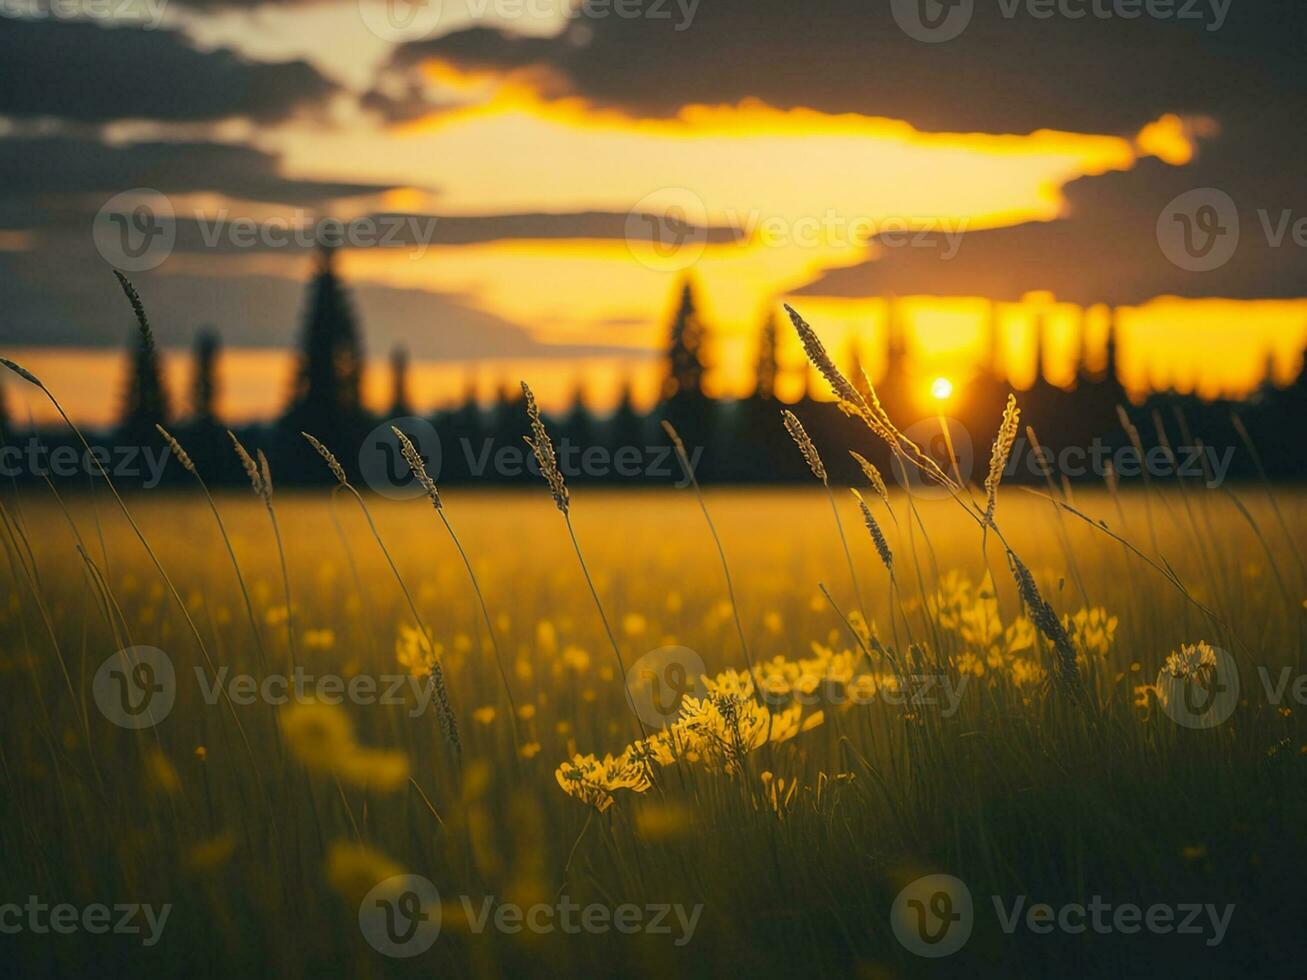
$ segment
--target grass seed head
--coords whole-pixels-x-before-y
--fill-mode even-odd
[[[872,539],[878,555],[888,571],[893,572],[893,557],[890,548],[881,528],[874,518],[862,496],[857,489],[852,489],[852,493],[857,500],[866,527]]]
[[[838,369],[811,327],[792,307],[786,304],[784,308],[789,316],[808,358],[828,382],[837,396],[853,405],[860,410],[864,410],[868,407],[864,398]]]
[[[426,470],[425,462],[408,436],[396,426],[391,426],[391,430],[397,438],[400,444],[402,456],[437,511],[442,510],[442,503],[437,486]]]
[[[660,423],[662,428],[672,443],[676,451],[681,454],[685,453],[685,448],[682,440],[674,426],[668,421],[664,419]]]
[[[266,500],[270,495],[270,490],[265,490],[263,478],[258,465],[232,431],[228,429],[228,435],[232,442],[237,455],[256,495]]]
[[[539,409],[533,394],[526,382],[522,381],[521,386],[525,399],[532,432],[532,436],[523,438],[534,454],[542,474],[546,480],[556,505],[565,516],[569,514],[569,494],[562,474],[559,468],[553,445],[542,421]]]
[[[183,468],[193,475],[198,476],[198,471],[188,454],[175,437],[170,434],[162,425],[156,423],[155,427]]]
[[[155,343],[152,331],[142,302],[134,286],[124,274],[115,269],[114,274],[117,279],[133,310],[141,336],[143,347],[147,353],[153,354],[155,350]]]
[[[1076,661],[1076,654],[1065,628],[1053,609],[1041,594],[1028,568],[1013,551],[1007,550],[1007,556],[1019,594],[1035,625],[1054,646],[1058,678],[1069,690],[1078,691],[1081,686],[1079,670]]]
[[[43,389],[44,385],[36,376],[15,362],[7,358],[0,357],[0,364],[7,368],[21,377],[25,380]]]
[[[989,470],[985,480],[986,496],[985,523],[992,526],[996,505],[998,488],[1018,432],[1020,412],[1014,395],[1009,394],[999,429],[992,447]]]
[[[855,460],[877,494],[884,503],[889,506],[887,487],[878,469],[867,459],[855,451],[850,451],[850,456]]]
[[[268,461],[263,451],[260,449],[256,451],[262,487],[262,495],[266,501],[271,498],[273,491],[273,486]]]
[[[672,423],[664,419],[659,423],[673,445],[674,450],[688,479],[695,481],[694,470],[683,441]]]
[[[786,309],[809,359],[826,379],[843,407],[846,403],[877,437],[885,441],[898,456],[913,464],[926,476],[952,492],[960,490],[956,483],[918,446],[896,428],[876,396],[874,389],[864,371],[861,378],[863,390],[859,390],[839,371],[813,330],[792,307],[785,305]]]
[[[827,472],[815,446],[797,417],[788,409],[782,411],[782,418],[787,431],[800,450],[804,458],[814,475],[825,485],[828,481]]]
[[[320,440],[308,433],[302,431],[301,434],[321,457],[325,461],[333,475],[337,479],[340,486],[348,486],[348,480],[342,466],[334,455]]]

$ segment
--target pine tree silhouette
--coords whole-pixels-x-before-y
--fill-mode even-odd
[[[909,366],[908,314],[901,299],[891,295],[885,299],[884,335],[885,369],[876,386],[876,390],[892,417],[895,410],[900,412],[899,418],[904,419],[904,413],[913,402],[910,389]],[[915,420],[915,412],[913,417],[899,424],[909,424]]]
[[[1061,390],[1048,379],[1046,371],[1048,361],[1046,350],[1049,331],[1048,312],[1036,312],[1033,323],[1032,355],[1034,371],[1033,383],[1023,396],[1023,415],[1033,425],[1044,430],[1047,437],[1052,437],[1047,424],[1040,425],[1041,420],[1054,418],[1058,414]]]
[[[674,426],[691,452],[701,448],[705,461],[704,466],[709,472],[721,462],[715,459],[710,443],[718,420],[716,403],[704,395],[703,384],[705,370],[704,347],[707,331],[698,311],[691,282],[687,279],[682,285],[679,303],[672,322],[660,416]]]
[[[778,478],[772,462],[777,458],[777,432],[784,434],[776,424],[780,407],[777,401],[776,387],[780,372],[778,355],[779,321],[773,309],[769,308],[764,313],[759,330],[754,370],[755,383],[752,393],[742,401],[738,409],[721,417],[725,431],[719,434],[719,442],[732,447],[737,458],[731,461],[731,469],[741,479],[751,481],[766,481]]]
[[[672,323],[668,356],[668,373],[664,386],[664,398],[670,400],[679,396],[701,396],[704,371],[702,352],[705,330],[697,310],[691,282],[687,279],[682,286],[680,302]]]
[[[856,332],[852,332],[848,338],[846,359],[847,369],[847,377],[853,380],[855,384],[861,385],[865,372],[862,359],[862,352],[860,339]]]
[[[129,445],[152,446],[160,443],[155,424],[169,424],[169,406],[162,380],[162,374],[158,351],[151,334],[139,329],[133,329],[129,343],[128,377],[119,429],[119,438]]]
[[[516,430],[523,412],[521,407],[522,397],[520,386],[515,384],[511,380],[505,379],[499,388],[492,414],[491,425],[497,439],[503,444],[510,444],[518,434]]]
[[[575,382],[569,411],[562,424],[562,433],[570,444],[579,448],[581,452],[595,444],[595,436],[590,412],[586,403],[586,394],[583,381],[579,378]]]
[[[981,332],[981,353],[976,372],[960,393],[958,411],[964,411],[980,424],[986,433],[998,423],[1012,388],[1003,369],[1004,329],[1002,306],[996,301],[990,301],[984,319]]]
[[[309,305],[301,337],[301,359],[293,393],[291,415],[294,427],[310,432],[330,443],[349,446],[356,445],[365,416],[361,407],[361,380],[363,357],[359,337],[349,299],[334,267],[334,251],[327,246],[320,250],[318,268],[310,288]]]
[[[388,414],[391,418],[410,417],[413,413],[408,393],[408,376],[409,358],[405,348],[398,345],[392,349],[390,360],[391,376],[391,399]]]
[[[622,379],[618,403],[607,427],[607,440],[610,447],[615,450],[625,446],[639,446],[645,444],[644,419],[635,407],[632,380],[628,372]]]
[[[194,348],[194,370],[191,393],[191,411],[194,423],[216,424],[218,420],[216,406],[218,394],[216,376],[216,366],[220,348],[220,338],[211,327],[204,327],[198,334]]]
[[[778,355],[778,321],[774,311],[769,311],[764,319],[759,338],[759,343],[755,369],[755,397],[764,401],[772,401],[776,396],[776,384],[779,372]]]
[[[217,331],[207,325],[198,332],[193,348],[193,368],[189,405],[191,417],[183,433],[178,433],[188,453],[206,480],[213,484],[242,480],[243,473],[233,453],[217,408],[219,398],[218,363],[221,351],[221,341]],[[172,470],[173,479],[184,480],[186,475]]]
[[[1097,374],[1091,366],[1089,348],[1088,311],[1082,308],[1076,310],[1077,333],[1078,343],[1073,385],[1076,389],[1083,385],[1092,383],[1097,379]]]
[[[478,388],[476,374],[469,370],[464,383],[464,393],[458,406],[438,416],[436,425],[443,449],[442,458],[442,478],[447,481],[451,479],[472,479],[468,459],[481,451],[485,435],[482,412],[478,399]],[[465,446],[469,451],[461,451]]]

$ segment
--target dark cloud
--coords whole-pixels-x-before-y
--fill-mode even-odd
[[[37,228],[47,226],[85,225],[107,199],[122,191],[143,187],[171,195],[209,190],[233,199],[316,207],[333,200],[377,194],[388,189],[388,185],[291,179],[279,173],[279,157],[248,146],[208,142],[149,142],[115,145],[80,137],[61,137],[0,139],[0,170],[6,177],[0,184],[0,228]]]
[[[439,246],[466,246],[513,240],[554,241],[573,240],[646,241],[663,226],[656,221],[632,221],[630,214],[609,212],[546,213],[441,216],[432,214],[375,212],[348,219],[336,219],[327,208],[309,208],[295,202],[295,198],[311,203],[350,196],[342,192],[368,193],[384,189],[365,185],[339,185],[289,181],[275,182],[269,182],[267,200],[297,204],[292,210],[269,213],[262,208],[258,217],[242,215],[238,207],[227,206],[191,213],[174,206],[172,216],[155,215],[169,224],[172,235],[170,248],[173,253],[211,255],[307,252],[325,241],[346,248],[412,249]],[[23,195],[8,199],[0,192],[0,230],[34,231],[40,242],[52,248],[66,246],[70,236],[77,239],[87,236],[103,201],[96,197],[63,199],[42,206]],[[700,243],[723,244],[742,240],[742,233],[735,228],[683,226],[682,232]],[[150,208],[156,207],[154,198],[140,197]],[[0,141],[0,164],[4,158],[4,143]],[[167,186],[173,192],[191,188]],[[138,204],[135,196],[123,206]]]
[[[147,119],[173,122],[204,121],[241,117],[264,123],[282,120],[296,113],[320,107],[340,89],[306,61],[267,63],[249,61],[226,49],[202,51],[180,34],[169,30],[144,30],[137,27],[106,27],[90,22],[0,18],[0,115],[18,118],[51,117],[82,123],[99,123],[119,119]]]
[[[1026,0],[976,0],[967,28],[950,42],[930,44],[913,38],[896,23],[891,4],[849,0],[727,2],[703,0],[686,30],[667,20],[576,15],[572,27],[552,40],[523,39],[481,26],[398,48],[391,62],[396,71],[435,57],[469,69],[498,68],[550,79],[542,94],[575,94],[634,115],[666,116],[688,103],[728,103],[752,97],[773,105],[903,119],[926,131],[1023,133],[1040,129],[1131,134],[1165,113],[1213,119],[1219,131],[1185,168],[1145,160],[1135,171],[1083,179],[1066,190],[1070,210],[1064,220],[968,233],[954,259],[945,235],[923,239],[927,247],[885,247],[875,262],[830,272],[805,292],[860,297],[890,292],[1015,297],[1031,289],[1051,289],[1066,299],[1134,303],[1159,295],[1298,296],[1304,293],[1303,249],[1290,244],[1267,244],[1264,224],[1307,216],[1299,168],[1307,142],[1300,134],[1307,109],[1307,77],[1300,54],[1307,39],[1307,11],[1302,5],[1181,0],[1168,8],[1173,17],[1097,17],[1033,16]],[[1157,243],[1157,218],[1178,194],[1195,187],[1215,187],[1233,199],[1242,221],[1240,248],[1218,271],[1192,273],[1169,261]],[[1062,8],[1130,10],[1129,0],[1067,1]]]
[[[891,3],[862,0],[749,0],[701,0],[688,22],[675,2],[657,5],[668,17],[619,17],[611,3],[574,14],[572,27],[553,39],[530,39],[479,27],[399,47],[392,60],[399,68],[434,56],[471,68],[546,68],[569,81],[570,91],[635,114],[666,115],[689,103],[724,103],[754,96],[781,108],[799,106],[904,119],[925,130],[1023,132],[1046,128],[1101,132],[1129,131],[1165,112],[1223,115],[1254,108],[1267,97],[1302,100],[1306,84],[1300,56],[1307,35],[1307,11],[1300,4],[1231,2],[1217,31],[1213,0],[1175,0],[1172,17],[1032,17],[1026,0],[975,0],[971,22],[956,39],[934,44],[914,40],[895,22]],[[1130,8],[1133,0],[1101,0],[1096,6]],[[1089,0],[1066,0],[1073,9],[1091,8]]]
[[[435,360],[461,360],[494,357],[573,357],[602,354],[631,354],[628,348],[593,345],[547,345],[533,338],[528,329],[477,309],[462,296],[362,283],[351,286],[351,297],[369,351],[380,354],[400,343],[416,358]],[[5,295],[6,315],[0,322],[0,345],[121,347],[134,329],[130,313],[107,266],[91,255],[55,265],[46,254],[0,252],[0,295]],[[189,347],[200,324],[212,324],[221,331],[225,343],[235,347],[283,348],[297,344],[305,299],[305,283],[314,261],[305,255],[300,277],[233,274],[218,276],[139,274],[132,277],[145,303],[159,344],[166,347]]]
[[[322,6],[339,3],[339,0],[169,0],[180,7],[206,12],[232,10],[251,10],[270,5],[275,2],[279,6],[301,7]]]
[[[436,114],[444,110],[447,106],[432,101],[423,93],[421,85],[415,81],[407,85],[397,94],[387,92],[378,87],[359,95],[359,103],[362,108],[378,115],[387,122],[401,124],[416,121]]]
[[[527,213],[494,215],[448,216],[389,214],[371,216],[374,221],[397,223],[405,235],[421,234],[429,229],[434,234],[423,239],[431,245],[467,245],[506,240],[573,240],[582,239],[648,241],[657,224],[633,221],[628,213],[590,211],[570,213]],[[739,240],[742,236],[736,229],[724,227],[702,228],[686,225],[683,233],[706,243],[721,244]],[[403,237],[400,242],[406,244],[412,239]]]
[[[467,69],[505,69],[560,64],[560,55],[568,51],[567,34],[552,38],[529,37],[491,28],[472,27],[433,39],[403,44],[396,48],[390,60],[392,66],[402,68],[417,66],[432,55],[450,60]]]
[[[1307,150],[1307,138],[1293,130],[1283,131],[1282,160],[1260,152],[1267,143],[1239,125],[1223,139],[1207,145],[1191,165],[1177,169],[1152,159],[1141,161],[1134,170],[1078,179],[1065,187],[1067,214],[1059,220],[968,232],[953,240],[943,231],[920,237],[905,234],[880,245],[876,259],[857,266],[831,271],[801,291],[810,295],[860,297],[889,294],[974,295],[1012,301],[1031,290],[1050,290],[1061,300],[1085,304],[1135,305],[1164,294],[1183,297],[1294,298],[1307,294],[1307,241],[1297,244],[1292,237],[1307,234],[1307,190],[1291,167]],[[1198,227],[1205,204],[1220,226],[1214,248],[1235,244],[1227,260],[1210,269],[1195,272],[1182,249],[1183,222],[1193,222],[1192,244],[1207,245],[1207,232]],[[1185,205],[1172,205],[1181,194],[1194,193]],[[1261,121],[1287,126],[1289,114],[1280,119]]]
[[[239,257],[271,255],[285,258],[275,268],[292,268],[295,258],[313,250],[321,227],[291,233],[287,224],[300,228],[307,215],[287,215],[282,223],[258,225],[236,213],[207,213],[196,217],[179,213],[170,226],[175,236],[146,272],[133,275],[147,299],[161,345],[185,345],[197,321],[214,322],[232,345],[276,347],[294,343],[304,288],[297,279],[243,272]],[[115,300],[110,270],[127,253],[114,246],[122,233],[95,221],[94,209],[55,204],[35,222],[25,195],[8,201],[0,195],[0,227],[34,229],[26,251],[0,252],[0,295],[5,296],[5,316],[0,321],[0,344],[55,346],[117,346],[131,326],[124,309]],[[372,342],[384,348],[400,342],[419,358],[560,357],[630,353],[629,348],[596,344],[549,345],[535,340],[527,328],[479,310],[459,296],[361,283],[352,292]],[[337,233],[345,248],[395,248],[401,261],[408,250],[509,240],[624,239],[627,215],[600,212],[568,214],[527,214],[447,217],[409,214],[373,214],[345,224]],[[213,262],[214,275],[190,275],[198,256],[205,265]],[[731,229],[702,230],[708,240],[725,240]],[[26,212],[22,222],[10,211]]]

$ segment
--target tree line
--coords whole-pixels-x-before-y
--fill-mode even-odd
[[[1042,323],[1037,328],[1035,384],[1017,396],[1028,426],[1006,480],[1030,482],[1147,477],[1176,480],[1253,477],[1301,478],[1307,474],[1307,451],[1292,422],[1307,417],[1307,367],[1283,388],[1266,379],[1250,398],[1203,400],[1191,394],[1156,392],[1133,405],[1119,379],[1116,330],[1110,327],[1101,366],[1091,369],[1083,342],[1073,385],[1059,388],[1044,377]],[[719,401],[705,391],[707,328],[688,280],[681,287],[669,328],[661,396],[650,411],[638,410],[628,378],[614,411],[592,412],[579,385],[571,407],[550,421],[561,445],[574,448],[579,464],[568,480],[624,484],[676,482],[684,477],[676,465],[659,464],[669,443],[660,423],[671,421],[693,453],[697,478],[708,483],[809,482],[813,476],[779,422],[782,407],[799,416],[818,448],[854,445],[889,477],[896,474],[886,449],[868,440],[866,430],[808,388],[794,404],[777,398],[779,321],[770,314],[758,330],[753,391],[745,398]],[[242,427],[237,433],[244,444],[265,449],[282,484],[330,483],[331,477],[299,433],[318,436],[363,486],[360,448],[389,420],[417,417],[408,392],[408,358],[401,348],[390,354],[390,400],[384,415],[371,414],[362,402],[363,344],[356,316],[330,250],[322,250],[308,289],[297,363],[284,413],[269,423]],[[246,479],[217,410],[220,339],[208,328],[197,335],[188,407],[176,412],[166,393],[157,351],[134,332],[120,421],[100,436],[101,444],[164,451],[155,423],[167,425],[212,485],[240,484]],[[989,324],[991,357],[943,418],[923,412],[909,372],[906,330],[892,302],[886,340],[886,367],[874,389],[891,417],[940,461],[983,472],[991,440],[1011,387],[997,368],[997,318]],[[536,478],[522,467],[496,465],[505,446],[521,450],[526,414],[515,384],[505,386],[491,406],[482,405],[470,384],[460,404],[422,418],[439,437],[439,481],[518,483]],[[43,452],[75,444],[63,431],[22,432],[6,414],[0,389],[0,434],[7,445],[40,443]],[[857,483],[858,467],[844,452],[825,453],[832,482]],[[3,475],[10,479],[42,478],[30,463],[15,464],[11,454]],[[860,376],[856,347],[843,359],[850,377]],[[170,466],[162,480],[181,481],[180,467]],[[580,465],[583,459],[606,460],[606,465]],[[633,465],[615,465],[622,451]]]

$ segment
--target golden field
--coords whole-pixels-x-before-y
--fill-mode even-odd
[[[127,496],[126,504],[184,602],[196,634],[111,496],[5,495],[6,600],[0,620],[2,901],[172,905],[161,935],[6,934],[15,962],[32,971],[130,973],[180,969],[228,975],[849,975],[1036,975],[1081,970],[1139,976],[1167,967],[1198,976],[1268,972],[1289,962],[1302,918],[1307,742],[1290,682],[1275,704],[1263,681],[1303,668],[1307,500],[1297,491],[1077,491],[1073,506],[1139,551],[1031,492],[1003,487],[998,507],[1003,532],[1074,642],[1083,689],[1075,695],[1056,682],[1051,644],[1029,621],[1003,552],[954,501],[865,494],[893,557],[895,588],[847,490],[836,496],[863,597],[855,592],[828,498],[822,491],[705,491],[734,582],[745,658],[718,554],[692,490],[624,493],[578,488],[570,498],[572,524],[618,646],[615,654],[560,515],[543,484],[537,492],[442,491],[443,513],[457,530],[484,596],[503,670],[460,555],[427,500],[365,499],[384,553],[357,501],[344,491],[272,493],[286,576],[267,507],[253,494],[221,494],[215,502],[251,600],[248,610],[219,526],[199,490]],[[1059,904],[1109,902],[1233,905],[1222,939],[1164,931],[1008,932],[991,896]],[[974,896],[974,929],[962,950],[939,962],[915,955],[895,937],[895,896],[915,878],[954,874]],[[422,954],[400,959],[377,952],[360,923],[380,881],[419,874],[438,890],[439,934]],[[96,673],[134,645],[162,649],[175,669],[175,699],[158,723],[128,730],[106,716]],[[627,669],[663,646],[689,647],[708,676],[676,704],[673,730],[631,753],[642,727],[626,698]],[[1198,654],[1167,675],[1167,655],[1200,642],[1229,653],[1241,684],[1230,719],[1207,728],[1177,724],[1163,705],[1214,681]],[[293,668],[347,685],[339,707],[318,687],[284,704],[212,680],[248,673],[251,686]],[[350,679],[418,675],[400,704],[356,703]],[[461,748],[446,735],[420,628],[429,628]],[[561,902],[602,907],[589,926],[562,927]],[[542,908],[532,924],[477,916],[503,906]],[[680,682],[662,660],[629,682]],[[621,931],[613,917],[623,905],[643,910]]]

